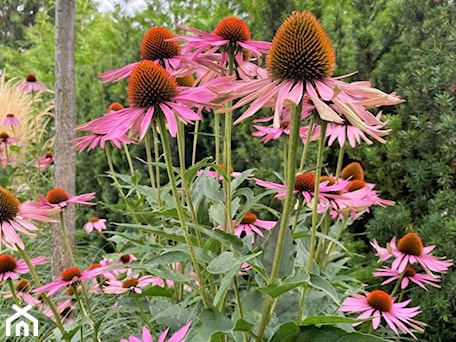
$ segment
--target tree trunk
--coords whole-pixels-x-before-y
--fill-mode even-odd
[[[75,168],[76,152],[70,141],[75,135],[74,129],[75,125],[75,67],[74,52],[75,30],[75,0],[56,0],[55,19],[55,40],[56,44],[55,55],[55,72],[56,76],[55,87],[55,128],[56,132],[55,141],[55,177],[54,186],[66,190],[72,197],[76,194],[76,181]],[[55,277],[60,274],[62,270],[72,266],[64,243],[60,224],[53,224],[52,237],[52,273]],[[64,219],[65,227],[71,246],[74,246],[75,222],[75,206],[70,205],[64,209]]]

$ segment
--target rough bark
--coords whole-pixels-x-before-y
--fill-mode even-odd
[[[75,31],[75,0],[57,0],[55,10],[55,40],[56,44],[55,61],[55,72],[56,76],[55,89],[55,128],[56,132],[55,141],[55,177],[54,186],[66,190],[72,197],[76,194],[76,182],[75,167],[76,153],[70,141],[75,135],[74,129],[75,125],[75,66],[74,53]],[[60,224],[53,224],[52,237],[52,273],[55,277],[60,274],[62,270],[72,266],[64,244]],[[64,209],[64,217],[65,227],[71,246],[74,246],[75,220],[75,208],[71,205]]]

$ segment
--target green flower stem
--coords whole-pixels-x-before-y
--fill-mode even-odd
[[[166,165],[169,179],[173,193],[180,223],[183,231],[185,240],[188,248],[190,256],[197,278],[199,285],[199,291],[204,305],[207,309],[211,306],[206,294],[205,284],[203,280],[202,274],[198,263],[189,231],[189,229],[185,219],[184,209],[180,200],[179,192],[177,188],[171,157],[171,150],[165,122],[163,115],[159,115],[158,121]]]
[[[340,176],[340,175],[342,168],[344,156],[345,149],[345,145],[341,145],[339,151],[338,158],[335,177],[337,180]]]
[[[226,213],[224,216],[224,227],[227,227],[234,234],[234,227],[232,220],[232,196],[231,185],[232,151],[232,147],[231,143],[232,137],[233,115],[233,112],[234,111],[230,110],[225,113],[225,123],[224,146],[224,168],[226,171],[226,180],[224,177],[225,199]],[[234,50],[229,49],[228,54],[229,58],[228,63],[228,75],[234,75]],[[227,105],[229,109],[232,105],[232,102],[230,100]]]
[[[280,223],[276,247],[270,276],[268,282],[270,284],[275,280],[278,274],[284,246],[286,233],[292,210],[293,201],[294,181],[296,174],[296,160],[297,148],[299,140],[299,134],[301,110],[301,105],[298,105],[297,109],[294,105],[292,108],[290,128],[288,155],[287,159],[288,165],[285,181],[287,187],[286,196],[284,202],[282,215]],[[270,320],[275,300],[271,297],[267,295],[265,302],[257,336],[259,341],[262,341],[265,329]]]
[[[133,177],[135,177],[135,171],[132,160],[131,155],[128,148],[127,144],[124,143],[123,146],[126,157],[127,157],[127,161],[129,166],[130,174],[133,181]],[[142,197],[141,196],[138,189],[135,190],[137,191],[135,191],[138,198]]]
[[[155,124],[152,124],[152,129],[154,145],[155,159],[155,161],[157,164],[160,159],[160,155],[159,142],[157,129]],[[157,198],[158,206],[160,207],[162,206],[161,199],[161,185],[160,168],[158,164],[155,165],[155,175],[157,190]]]
[[[317,155],[317,167],[315,177],[315,185],[313,198],[312,219],[311,235],[310,240],[308,261],[306,269],[309,272],[311,268],[314,255],[315,251],[316,237],[317,230],[318,212],[318,206],[319,190],[323,157],[325,144],[327,121],[322,121],[320,126],[321,128],[320,136]]]
[[[191,165],[195,165],[196,161],[196,154],[198,138],[199,127],[200,125],[200,121],[196,121],[194,126],[193,139],[192,150],[192,154]]]
[[[298,312],[296,322],[299,325],[301,323],[304,310],[304,307],[307,294],[308,290],[308,287],[306,286],[302,286],[302,291],[298,307]]]
[[[150,331],[153,331],[153,328],[150,323],[145,311],[144,310],[138,297],[136,294],[137,293],[132,293],[134,300],[138,308],[142,318],[144,322]]]
[[[41,282],[37,273],[27,253],[22,249],[16,245],[16,247],[22,258],[26,263],[30,273],[35,283],[36,288],[41,286]],[[54,316],[57,327],[63,336],[66,332],[61,320],[60,315],[57,309],[54,304],[46,295],[42,294],[43,301],[46,303],[51,310]],[[66,339],[67,342],[71,342],[70,339]]]
[[[186,194],[187,203],[192,217],[193,222],[197,222],[197,218],[195,210],[191,196],[191,193],[189,188],[188,183],[184,176],[186,170],[185,147],[185,133],[184,124],[178,120],[178,134],[177,132],[178,150],[179,160],[180,166],[181,180],[184,191],[184,194]]]
[[[59,218],[62,235],[64,243],[65,246],[71,262],[73,266],[77,266],[74,256],[73,251],[73,249],[71,245],[66,231],[66,227],[65,225],[63,211],[65,209],[61,209],[59,213]]]
[[[150,139],[151,140],[149,129],[148,131],[147,129],[146,133],[144,141],[145,141],[145,148],[146,152],[147,164],[150,182],[152,188],[156,188],[156,184],[153,169],[153,162],[152,155]]]
[[[405,275],[406,271],[404,270],[400,275],[390,295],[392,297],[394,297],[400,288],[401,283]]]
[[[325,256],[322,252],[322,250],[326,248],[325,247],[327,239],[324,237],[329,234],[330,224],[330,217],[326,211],[324,214],[324,219],[323,217],[321,232],[322,230],[322,235],[318,240],[318,242],[315,254],[315,259],[318,265],[322,265],[322,261]]]
[[[106,143],[105,148],[105,150],[108,164],[109,168],[114,184],[118,190],[120,195],[130,212],[135,222],[138,222],[135,212],[131,207],[127,200],[127,198],[124,192],[123,191],[121,184],[119,182],[114,169],[112,158],[110,145]]]
[[[297,210],[294,217],[293,223],[291,229],[293,239],[294,238],[296,231],[297,225],[302,208],[304,199],[302,196],[299,196],[297,204]]]
[[[15,287],[13,283],[11,278],[8,278],[7,281],[9,287],[13,298],[15,302],[15,304],[19,306],[20,304],[20,302],[17,296]]]
[[[218,113],[214,114],[214,129],[215,149],[215,162],[218,166],[220,163],[220,114],[216,114]]]
[[[321,263],[321,266],[326,267],[329,262],[329,258],[333,251],[336,245],[333,241],[329,241],[328,245],[324,254],[325,256],[324,262]],[[345,215],[345,216],[342,222],[342,225],[335,238],[336,241],[339,241],[344,230],[347,225],[348,219],[349,219],[349,215]]]
[[[80,287],[81,289],[87,306],[87,310],[86,310],[80,297],[78,291],[78,286],[79,285],[75,284],[72,285],[75,296],[81,311],[83,315],[89,319],[89,323],[93,330],[94,336],[94,341],[101,341],[98,337],[98,330],[96,326],[93,314],[90,307],[90,303],[88,295],[85,286],[81,282]]]
[[[298,171],[303,171],[308,151],[308,148],[310,144],[310,141],[315,122],[315,117],[313,114],[310,119],[309,128],[309,129],[306,136],[306,142],[304,145],[303,151],[301,157],[301,159]]]

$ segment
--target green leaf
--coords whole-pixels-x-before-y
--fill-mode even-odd
[[[255,257],[261,254],[263,252],[258,252],[255,254],[248,255],[243,257],[236,257],[233,253],[229,251],[225,251],[216,258],[211,261],[207,267],[207,271],[212,274],[220,274],[225,273],[233,269],[238,269],[242,264]]]
[[[310,275],[310,282],[307,283],[311,286],[311,287],[322,291],[326,293],[336,304],[340,305],[339,297],[338,297],[337,293],[333,287],[327,280],[316,274],[312,273]]]
[[[258,288],[260,292],[267,294],[274,298],[276,298],[281,295],[309,281],[309,274],[305,270],[300,268],[301,269],[295,269],[294,275],[281,279],[277,279],[273,282],[267,286]]]
[[[292,322],[288,322],[279,327],[279,328],[270,340],[270,342],[346,342],[384,342],[389,341],[376,336],[355,332],[348,332],[342,329],[336,327],[330,326],[316,327],[312,325],[310,326],[299,326]]]
[[[221,307],[225,304],[224,298],[225,300],[226,295],[234,277],[235,277],[238,272],[238,268],[234,268],[236,269],[233,269],[229,272],[225,274],[220,283],[219,288],[213,300],[213,304],[216,308],[220,310],[224,308]]]
[[[186,338],[186,342],[191,342],[214,341],[216,337],[220,337],[227,333],[231,331],[233,327],[233,322],[223,315],[217,310],[213,308],[208,309],[204,309],[201,314],[197,322],[193,324]]]
[[[343,323],[350,323],[348,324],[354,323],[359,321],[357,319],[349,318],[341,316],[310,316],[303,320],[300,324],[301,326],[318,325],[327,325]]]
[[[246,332],[251,331],[251,330],[254,326],[254,324],[248,322],[242,319],[238,319],[235,323],[234,328],[233,326],[233,331],[242,331]]]
[[[153,297],[172,297],[174,290],[173,288],[166,288],[159,286],[154,285],[145,289],[139,294],[134,294],[140,297],[144,297],[148,296]]]

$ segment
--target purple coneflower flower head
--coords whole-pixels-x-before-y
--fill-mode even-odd
[[[91,217],[87,223],[85,224],[83,228],[85,229],[87,233],[91,233],[94,229],[100,233],[104,230],[106,229],[106,219],[102,219],[98,217],[94,216],[95,217]]]
[[[292,103],[296,105],[303,102],[310,102],[321,119],[329,123],[342,124],[346,122],[368,134],[376,132],[371,128],[377,125],[384,125],[372,114],[366,110],[367,106],[376,106],[400,103],[402,101],[394,95],[388,95],[376,89],[366,87],[364,83],[351,86],[345,86],[344,82],[332,77],[335,67],[335,54],[328,37],[321,25],[312,13],[304,11],[294,11],[282,24],[277,31],[267,55],[266,62],[266,74],[252,80],[245,80],[232,84],[223,85],[213,90],[232,98],[241,98],[233,107],[219,111],[233,110],[249,104],[251,106],[235,121],[235,125],[253,115],[263,107],[271,107],[271,102],[274,109],[274,127],[279,127],[284,107]],[[356,89],[360,91],[358,95],[354,94]]]
[[[45,169],[49,168],[52,164],[53,165],[55,160],[54,155],[52,152],[48,151],[41,157],[37,160],[35,164],[38,168]]]
[[[79,282],[83,282],[91,280],[96,280],[96,277],[106,271],[106,267],[97,267],[92,269],[83,271],[78,267],[71,267],[71,268],[64,270],[59,278],[49,283],[35,289],[33,292],[38,294],[46,291],[49,297],[58,291],[65,288],[69,286],[77,285]]]
[[[140,48],[140,54],[141,60],[147,60],[162,65],[170,74],[182,63],[181,58],[179,58],[180,48],[178,43],[174,41],[169,41],[175,36],[167,29],[161,26],[157,26],[149,29],[144,36]],[[102,82],[115,82],[130,76],[134,68],[140,62],[134,62],[118,69],[105,72],[98,76],[105,80]]]
[[[152,336],[147,327],[143,327],[142,332],[142,338],[134,337],[136,336],[131,336],[127,339],[121,339],[120,342],[154,342]],[[167,341],[170,342],[183,342],[189,329],[192,322],[189,322],[184,326],[174,333]],[[169,332],[169,328],[167,328],[158,338],[157,342],[164,342]]]
[[[373,272],[373,276],[380,277],[390,277],[381,283],[382,285],[390,283],[399,280],[402,276],[401,285],[401,289],[406,289],[411,281],[427,291],[426,285],[428,285],[439,288],[440,286],[436,283],[440,281],[440,276],[434,275],[432,276],[426,273],[417,273],[415,269],[411,267],[406,267],[403,273],[399,272],[395,269],[385,267]]]
[[[11,127],[17,126],[21,123],[20,122],[13,113],[8,113],[4,119],[3,118],[2,124],[6,126],[13,126]]]
[[[21,279],[15,283],[15,291],[16,297],[22,301],[24,303],[33,307],[41,304],[41,302],[32,295],[30,294],[31,286],[30,282],[26,279]],[[9,292],[5,292],[4,294],[4,298],[14,298],[13,293]]]
[[[18,88],[27,92],[33,92],[46,91],[47,87],[43,84],[37,81],[37,79],[35,75],[31,73],[30,73],[26,75],[25,81],[19,84]]]
[[[222,51],[221,62],[224,64],[228,59],[227,52],[231,51],[240,56],[245,52],[255,54],[258,59],[261,54],[267,52],[271,45],[271,42],[257,41],[251,40],[251,34],[248,26],[245,21],[238,17],[230,16],[220,21],[212,33],[208,33],[197,29],[177,25],[177,27],[194,35],[179,35],[174,39],[186,41],[183,47],[185,52],[189,52],[193,51],[193,57],[204,51],[211,53],[215,52],[220,49]]]
[[[116,279],[109,279],[106,285],[103,289],[104,292],[110,294],[120,294],[130,292],[134,292],[138,294],[142,293],[142,289],[152,284],[153,285],[163,286],[163,279],[152,276],[144,276],[140,277],[136,275],[135,276],[131,276],[126,279],[121,281]]]
[[[95,197],[95,192],[83,194],[71,197],[64,189],[60,188],[55,188],[50,190],[49,190],[46,196],[38,195],[41,203],[49,207],[61,208],[65,208],[69,204],[95,205],[97,203],[87,202],[91,200]]]
[[[264,236],[262,231],[260,228],[270,231],[276,224],[276,221],[269,221],[261,220],[252,212],[247,212],[242,218],[239,223],[235,224],[234,234],[240,238],[244,234],[251,237],[251,242],[254,243],[255,239],[255,233],[262,237]]]
[[[138,139],[142,140],[155,115],[164,115],[168,129],[173,137],[177,134],[177,119],[185,123],[191,123],[197,120],[201,120],[201,115],[193,111],[192,107],[198,104],[208,104],[217,96],[205,86],[192,88],[179,86],[177,80],[170,75],[162,66],[146,60],[139,63],[133,68],[128,87],[128,98],[131,107],[112,112],[85,125],[80,126],[76,129],[83,130],[90,129],[93,134],[105,135],[107,140],[124,136],[129,130],[129,135]]]
[[[392,268],[402,273],[406,268],[408,264],[412,264],[419,263],[425,271],[442,272],[446,272],[449,267],[453,265],[453,263],[449,261],[443,260],[445,258],[436,258],[430,254],[435,247],[435,245],[425,247],[419,235],[415,233],[407,233],[398,241],[397,246],[394,238],[390,243],[392,253],[395,258],[392,264]]]
[[[48,217],[58,212],[58,209],[46,207],[39,203],[29,201],[22,203],[8,190],[0,187],[0,218],[1,242],[10,249],[15,250],[18,248],[24,249],[25,247],[23,242],[18,233],[27,235],[28,236],[33,236],[33,232],[39,229],[29,221],[32,220],[46,222],[54,222],[54,220]]]
[[[5,253],[0,255],[0,282],[4,282],[5,280],[10,279],[14,280],[19,279],[19,275],[23,274],[27,274],[29,272],[29,268],[24,260],[18,260],[10,254]],[[42,256],[31,259],[32,265],[38,265],[46,263],[46,259],[43,255]]]
[[[380,326],[381,318],[385,320],[388,326],[397,334],[400,332],[408,334],[416,338],[412,330],[413,329],[420,333],[424,332],[423,327],[427,325],[422,322],[412,319],[421,312],[419,307],[415,307],[405,308],[411,301],[410,299],[400,303],[395,303],[395,299],[385,292],[380,290],[375,290],[371,292],[365,291],[364,295],[355,294],[345,299],[342,304],[339,310],[343,312],[361,312],[357,319],[366,319],[373,316],[372,325],[375,330]],[[354,323],[356,325],[361,323]]]

